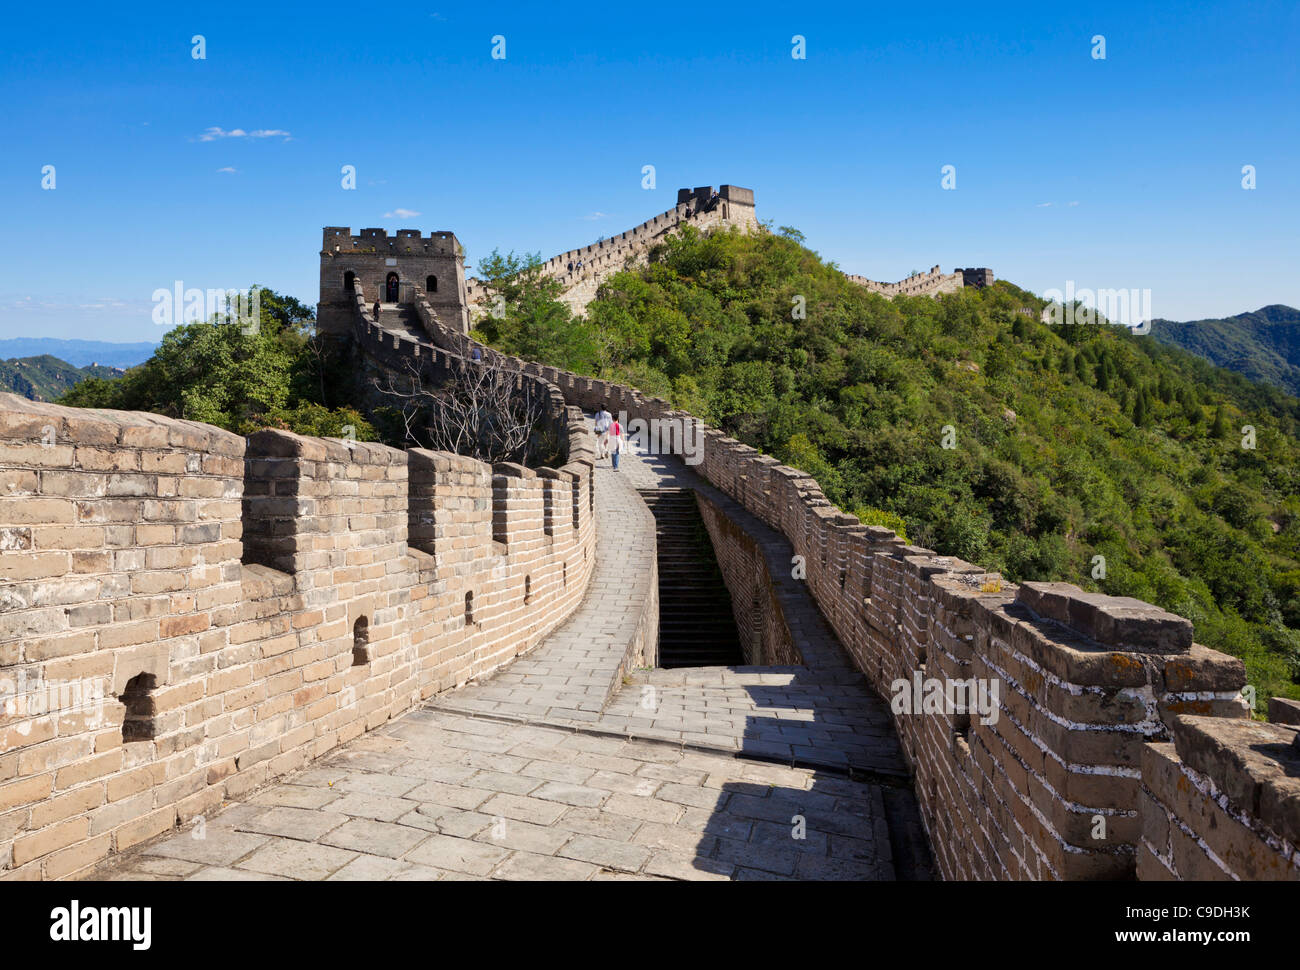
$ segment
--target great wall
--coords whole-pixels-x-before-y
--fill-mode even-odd
[[[936,873],[944,879],[1300,879],[1300,707],[1275,699],[1268,723],[1249,719],[1242,662],[1194,643],[1191,622],[1142,602],[1040,581],[1012,585],[974,565],[914,546],[831,505],[813,479],[636,390],[502,355],[468,337],[468,309],[480,287],[462,276],[454,236],[326,230],[321,283],[321,328],[350,349],[359,368],[415,370],[433,380],[463,366],[498,367],[516,376],[516,392],[541,400],[566,460],[555,469],[486,464],[449,454],[261,431],[245,439],[206,425],[138,413],[71,409],[0,395],[0,674],[23,678],[29,690],[6,698],[0,732],[0,879],[54,879],[90,875],[101,862],[203,817],[376,732],[375,753],[396,741],[382,732],[415,708],[458,709],[466,716],[516,697],[512,715],[526,716],[523,692],[492,672],[526,670],[531,651],[592,603],[596,554],[612,540],[595,514],[617,492],[628,531],[645,536],[645,504],[609,470],[596,475],[595,447],[583,415],[601,409],[696,434],[703,443],[697,493],[753,662],[807,671],[819,685],[860,683],[882,698],[915,677],[999,683],[998,717],[984,718],[968,704],[887,719],[907,770],[892,783],[913,791]],[[683,220],[752,221],[752,193],[725,186],[722,194],[687,192],[676,209],[618,238],[549,260],[578,307],[589,301],[599,280]],[[599,674],[597,709],[617,711],[633,668],[654,666],[658,607],[651,556],[618,593],[628,612],[613,663]],[[105,704],[93,714],[44,707],[47,685],[102,683]],[[984,269],[944,275],[937,270],[881,293],[933,293],[992,281]],[[816,749],[793,748],[785,761],[817,769]],[[736,756],[771,761],[771,754],[738,737]],[[401,299],[373,313],[393,272]],[[798,559],[790,576],[777,557]]]

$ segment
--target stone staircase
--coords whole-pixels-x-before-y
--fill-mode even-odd
[[[659,582],[659,667],[737,666],[745,662],[732,611],[731,599],[722,577],[691,488],[643,488],[638,491],[655,517]]]
[[[390,332],[404,335],[425,343],[431,343],[430,338],[421,323],[414,306],[407,304],[381,304],[378,322],[380,327]]]

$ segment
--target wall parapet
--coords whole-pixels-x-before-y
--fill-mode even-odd
[[[0,792],[0,880],[60,878],[86,871],[105,857],[198,818],[425,700],[493,670],[540,642],[581,603],[595,561],[594,446],[579,413],[558,401],[569,456],[563,467],[511,474],[461,456],[265,430],[245,438],[206,425],[148,414],[60,407],[0,394]]]

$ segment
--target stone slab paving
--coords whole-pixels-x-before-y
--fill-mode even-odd
[[[469,685],[432,702],[436,708],[522,719],[532,723],[585,724],[608,731],[708,747],[810,767],[830,767],[904,779],[908,775],[887,707],[851,664],[802,583],[788,575],[793,550],[786,539],[701,478],[677,458],[625,452],[616,472],[607,458],[597,465],[597,568],[585,602],[559,630],[528,655],[479,684]],[[654,553],[654,523],[636,488],[683,487],[699,489],[758,541],[767,559],[787,620],[798,633],[806,667],[724,667],[629,671],[626,677],[610,677],[626,668],[625,648],[637,621],[628,599]]]
[[[497,721],[448,711],[423,709],[402,716],[287,779],[180,833],[172,833],[110,861],[91,878],[111,880],[595,880],[621,878],[692,880],[867,880],[895,878],[889,826],[881,787],[804,769],[750,762],[721,753],[684,750],[678,745]]]

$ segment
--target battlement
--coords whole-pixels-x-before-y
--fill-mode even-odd
[[[6,704],[0,711],[0,878],[59,878],[196,817],[310,760],[442,691],[487,673],[538,643],[579,605],[594,563],[593,443],[578,412],[567,412],[568,462],[555,470],[491,466],[455,455],[265,430],[246,439],[209,426],[147,414],[57,407],[4,394],[0,402],[0,679]],[[71,684],[88,703],[74,710],[53,709],[43,701],[47,686]]]
[[[366,228],[361,230],[360,235],[351,235],[350,227],[324,227],[323,232],[322,254],[344,253],[377,249],[400,253],[415,252],[432,255],[457,256],[461,251],[459,242],[452,231],[431,231],[425,237],[420,230],[408,229],[396,230],[394,237],[389,237],[386,228]]]
[[[949,274],[943,274],[938,264],[925,273],[915,273],[901,281],[893,283],[878,282],[859,275],[846,274],[849,280],[870,290],[890,298],[900,295],[918,296],[922,295],[933,296],[959,290],[965,285],[964,278],[960,271]]]
[[[561,282],[564,287],[563,301],[576,313],[582,313],[595,296],[601,281],[613,273],[645,263],[650,249],[671,232],[686,224],[705,230],[733,227],[746,232],[759,230],[754,208],[753,190],[724,184],[716,193],[711,186],[678,189],[676,206],[624,232],[589,245],[576,248],[552,257],[542,264],[542,273]],[[471,316],[476,318],[483,312],[479,302],[486,292],[485,283],[472,277],[468,282],[468,296]]]

